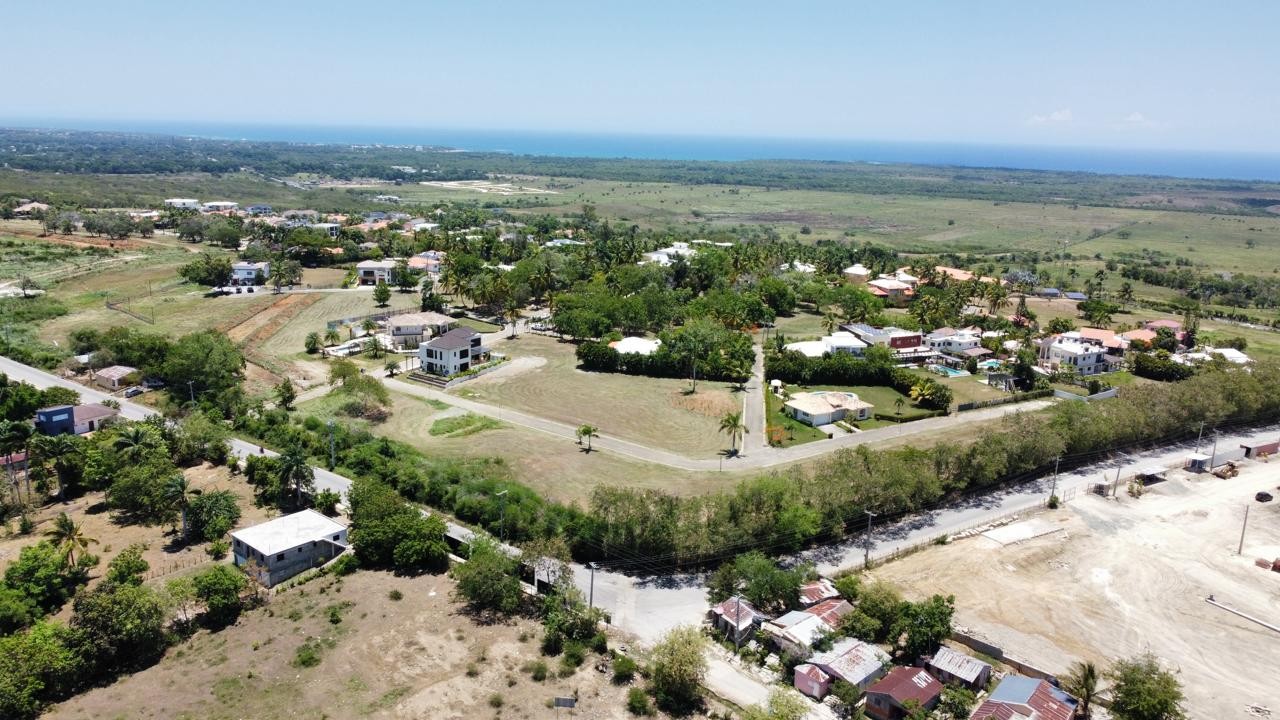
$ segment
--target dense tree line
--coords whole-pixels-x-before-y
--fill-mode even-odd
[[[887,386],[909,396],[921,407],[939,410],[948,410],[954,397],[949,387],[932,378],[924,377],[894,366],[887,352],[880,348],[869,348],[865,359],[841,352],[827,354],[819,358],[810,358],[798,352],[790,351],[776,352],[766,355],[766,379],[779,379],[786,383],[804,385]]]
[[[1187,267],[1180,267],[1169,270],[1151,266],[1125,265],[1121,269],[1122,278],[1138,280],[1148,284],[1180,290],[1189,298],[1206,303],[1214,302],[1219,304],[1242,308],[1254,307],[1264,309],[1280,307],[1280,279],[1242,274],[1209,274]]]

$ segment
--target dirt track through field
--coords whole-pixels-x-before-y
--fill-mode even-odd
[[[240,321],[225,331],[227,335],[235,344],[242,344],[252,341],[260,341],[270,337],[287,324],[290,319],[307,307],[318,301],[321,296],[310,294],[286,294],[270,306]]]

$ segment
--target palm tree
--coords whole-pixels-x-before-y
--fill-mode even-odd
[[[1078,661],[1072,665],[1063,681],[1063,687],[1080,701],[1078,716],[1086,720],[1090,717],[1090,705],[1097,692],[1097,687],[1099,676],[1096,666],[1091,662],[1082,662]]]
[[[1125,280],[1122,284],[1119,290],[1118,297],[1126,306],[1133,301],[1134,298],[1133,287],[1131,283]]]
[[[394,377],[399,372],[400,368],[399,361],[390,358],[385,364],[384,369],[389,377]]]
[[[319,333],[314,331],[307,334],[305,338],[304,345],[305,351],[310,354],[313,354],[319,351],[321,344],[321,338]]]
[[[719,431],[729,434],[731,439],[731,454],[737,455],[737,449],[736,444],[739,436],[747,434],[749,431],[747,427],[743,422],[742,411],[726,413],[720,420]]]
[[[515,297],[508,296],[504,305],[504,318],[511,322],[511,338],[515,338],[517,333],[517,328],[518,322],[521,316],[521,308],[519,303]]]
[[[201,494],[200,490],[192,489],[185,476],[179,473],[171,477],[167,482],[164,489],[165,498],[180,511],[182,528],[182,537],[185,542],[189,536],[189,525],[188,520],[189,498]]]
[[[365,333],[367,335],[373,335],[378,326],[376,321],[371,318],[366,318],[361,324],[361,328]]]
[[[822,321],[824,329],[828,335],[833,334],[836,329],[839,325],[839,321],[836,315],[832,312],[828,311],[823,316]]]
[[[148,452],[159,446],[156,438],[142,425],[133,424],[121,429],[112,442],[112,447],[120,456],[124,460],[131,464],[137,464],[145,457]]]
[[[592,451],[592,439],[598,435],[598,428],[589,424],[583,424],[577,429],[576,433],[579,438],[580,443],[582,437],[587,439],[587,445],[586,452],[589,453]]]
[[[324,342],[326,346],[330,346],[338,344],[341,340],[340,334],[335,327],[325,331],[323,336]]]
[[[64,511],[55,519],[53,527],[44,534],[51,539],[62,555],[65,568],[70,569],[76,566],[75,553],[79,551],[87,552],[89,544],[97,544],[97,540],[83,535],[81,526],[74,523]]]
[[[42,466],[44,462],[52,462],[58,482],[58,489],[57,496],[61,499],[65,499],[66,480],[72,469],[69,461],[80,454],[79,444],[75,436],[67,434],[53,436],[41,435],[35,436],[32,445],[32,451],[39,459]]]
[[[9,455],[21,452],[29,454],[29,448],[34,431],[34,427],[27,422],[0,420],[0,454]],[[30,463],[28,459],[24,473],[26,482],[28,499],[30,499]],[[10,480],[17,495],[17,479],[12,470],[12,465],[9,465]]]
[[[984,296],[990,310],[990,314],[994,316],[1004,307],[1008,305],[1009,289],[998,282],[989,283],[984,292]]]
[[[905,399],[900,396],[895,399],[894,403],[896,412],[896,414],[901,415],[903,406],[905,405]]]
[[[297,507],[301,507],[301,495],[304,489],[310,490],[314,485],[314,472],[309,464],[305,455],[300,448],[292,447],[278,457],[278,464],[281,482],[286,487],[293,485],[295,492],[295,503]]]

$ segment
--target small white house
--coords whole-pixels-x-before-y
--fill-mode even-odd
[[[868,345],[853,334],[846,331],[839,331],[818,340],[794,342],[784,345],[785,350],[799,352],[810,358],[819,358],[829,353],[845,352],[857,356],[861,356]]]
[[[379,282],[390,284],[395,283],[395,274],[396,260],[366,260],[360,262],[356,265],[357,281],[360,285],[375,285]]]
[[[223,212],[234,211],[239,207],[238,203],[229,201],[210,201],[203,204],[202,209],[206,212]]]
[[[265,280],[270,275],[270,265],[268,261],[253,262],[245,261],[240,261],[232,264],[232,271],[231,284],[236,285],[254,285],[259,284],[259,279]]]
[[[163,201],[166,207],[177,209],[196,210],[200,209],[201,205],[199,199],[187,198],[170,198]]]
[[[308,227],[325,233],[334,238],[338,237],[341,229],[341,225],[337,223],[310,223]]]
[[[426,339],[442,335],[458,324],[455,319],[443,314],[434,312],[421,312],[417,313],[409,313],[393,316],[387,320],[387,328],[395,347],[412,349],[417,347]]]
[[[663,248],[643,254],[641,264],[648,263],[654,263],[663,266],[668,266],[672,264],[676,257],[682,257],[689,258],[696,254],[696,250],[689,247],[689,244],[685,242],[675,242],[669,247]]]
[[[258,566],[256,578],[264,585],[270,587],[304,571],[322,564],[344,552],[348,545],[348,530],[346,526],[314,510],[308,509],[231,533],[235,566],[243,566],[252,561]]]
[[[842,274],[846,282],[853,284],[866,284],[869,280],[871,275],[871,271],[860,263],[844,268]]]
[[[784,404],[784,413],[795,419],[815,427],[831,424],[843,420],[858,421],[870,419],[873,405],[861,400],[856,393],[837,391],[820,391],[796,394]]]
[[[137,369],[129,366],[115,365],[100,369],[94,373],[94,382],[101,387],[111,390],[118,390],[127,385],[130,377],[137,374]]]

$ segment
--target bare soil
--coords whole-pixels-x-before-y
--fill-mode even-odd
[[[67,701],[48,712],[48,718],[196,718],[213,720],[291,718],[430,718],[434,719],[568,717],[618,719],[631,717],[624,708],[627,687],[613,684],[603,657],[592,653],[577,671],[559,678],[560,658],[544,658],[539,653],[540,626],[532,619],[480,623],[452,598],[454,582],[446,576],[398,577],[387,573],[363,571],[346,578],[323,577],[274,596],[265,607],[245,612],[236,624],[217,633],[200,632],[188,642],[172,648],[156,666]],[[298,648],[309,640],[319,646],[319,663],[309,668],[295,665]],[[548,705],[554,697],[577,697],[577,708],[553,710]],[[533,681],[529,666],[541,659],[549,670],[544,681]],[[329,614],[334,607],[341,621],[333,623]],[[397,590],[403,599],[390,599]]]
[[[956,623],[1002,647],[1007,655],[1060,674],[1075,660],[1090,660],[1102,665],[1149,650],[1178,673],[1186,693],[1190,718],[1249,718],[1252,703],[1280,712],[1280,689],[1275,682],[1275,659],[1280,656],[1280,634],[1206,602],[1210,595],[1228,606],[1273,624],[1280,624],[1280,574],[1256,568],[1254,558],[1280,558],[1280,503],[1256,503],[1253,494],[1280,486],[1280,463],[1247,463],[1238,478],[1226,480],[1177,472],[1175,478],[1149,487],[1143,497],[1106,499],[1093,495],[1075,498],[1063,508],[1040,515],[1061,527],[1060,532],[1005,546],[980,536],[930,548],[880,568],[873,574],[897,584],[912,598],[937,593],[956,595]],[[1243,554],[1236,555],[1245,506],[1251,507]]]

